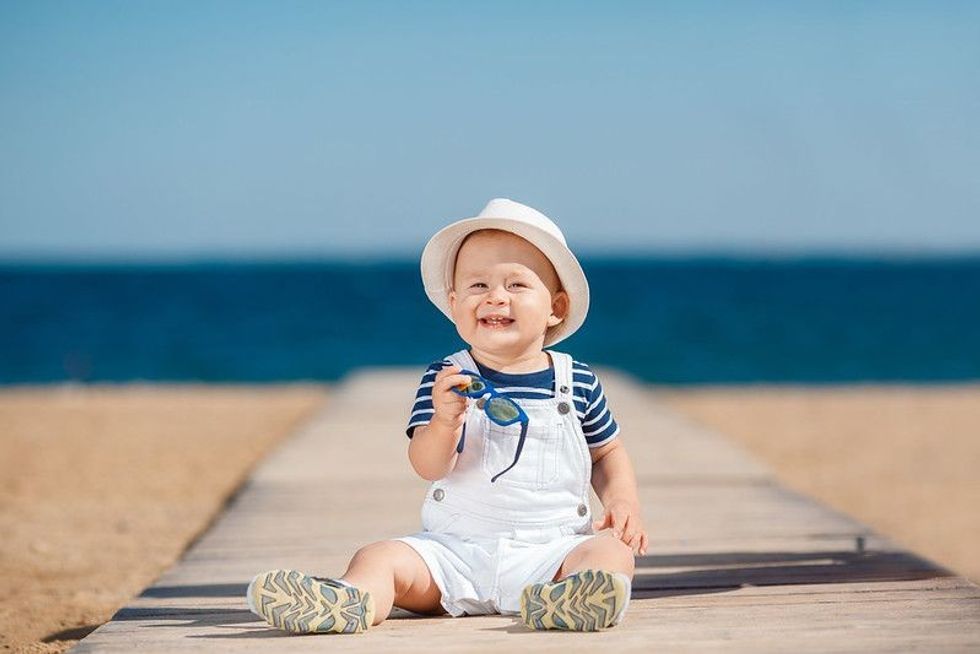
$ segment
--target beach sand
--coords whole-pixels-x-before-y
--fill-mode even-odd
[[[266,451],[328,402],[328,388],[319,386],[224,387],[136,385],[0,389],[0,650],[62,652],[102,622],[170,565],[220,510],[224,501]],[[812,388],[746,386],[696,389],[654,388],[660,398],[693,419],[728,434],[773,468],[783,482],[856,517],[916,551],[975,579],[980,579],[980,567],[971,556],[980,537],[980,481],[980,386],[928,387],[845,386]]]
[[[131,386],[71,386],[0,390],[0,651],[62,652],[104,621],[166,569],[209,523],[255,463],[274,445],[326,403],[327,391],[323,386],[229,387],[135,385]]]
[[[728,434],[771,468],[786,486],[798,490],[854,517],[911,550],[980,583],[980,433],[980,384],[941,386],[877,386],[787,387],[751,386],[681,390],[663,387],[659,396],[691,419]]]

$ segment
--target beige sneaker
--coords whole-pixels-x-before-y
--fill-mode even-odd
[[[250,610],[267,621],[270,625],[291,633],[359,633],[364,631],[372,624],[374,617],[374,603],[369,593],[363,593],[356,588],[334,579],[314,577],[292,570],[271,570],[255,576],[247,588],[247,599]]]
[[[596,631],[610,627],[620,622],[628,605],[631,591],[631,584],[627,575],[599,570],[584,570],[571,575],[559,581],[529,585],[523,590],[521,598],[521,617],[529,628],[537,630],[554,629],[576,631]]]

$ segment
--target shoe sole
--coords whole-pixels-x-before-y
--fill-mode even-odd
[[[521,597],[521,617],[528,627],[535,630],[553,629],[575,631],[597,631],[613,626],[628,601],[628,589],[622,578],[611,573],[599,570],[586,570],[574,574],[557,582],[535,584],[525,588]]]
[[[250,609],[274,627],[292,633],[361,633],[371,626],[374,616],[373,601],[368,593],[362,593],[356,588],[326,583],[294,570],[273,570],[257,575],[249,584],[247,596]]]

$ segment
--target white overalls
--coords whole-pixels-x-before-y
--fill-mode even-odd
[[[442,594],[442,605],[452,616],[520,612],[519,597],[525,585],[551,581],[570,551],[593,536],[589,503],[591,458],[573,402],[572,359],[570,355],[548,350],[555,370],[555,398],[515,400],[530,418],[524,449],[517,464],[491,484],[491,478],[513,463],[521,425],[498,426],[493,421],[469,399],[463,450],[448,476],[431,484],[422,508],[422,532],[396,539],[410,545],[421,555]],[[467,349],[448,357],[454,364],[473,372],[479,371]]]

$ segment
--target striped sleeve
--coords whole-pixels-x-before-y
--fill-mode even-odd
[[[619,435],[619,426],[615,420],[609,407],[600,381],[593,371],[584,363],[573,361],[573,395],[577,414],[580,420],[587,444],[591,449],[606,444]]]
[[[413,435],[415,427],[428,424],[434,414],[432,399],[432,389],[436,375],[443,367],[452,364],[448,359],[429,364],[421,379],[412,408],[406,433],[410,439]]]

